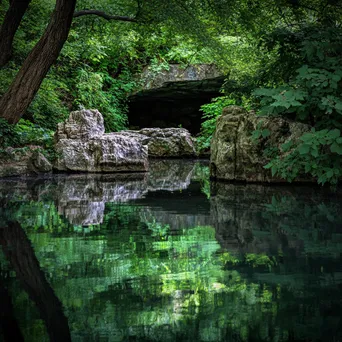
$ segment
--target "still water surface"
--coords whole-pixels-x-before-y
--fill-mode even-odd
[[[207,166],[198,162],[182,161],[154,161],[149,175],[59,175],[46,179],[8,180],[0,182],[0,295],[0,339],[18,341],[156,341],[341,341],[342,237],[342,198],[340,193],[313,187],[303,187],[215,184],[209,184]]]

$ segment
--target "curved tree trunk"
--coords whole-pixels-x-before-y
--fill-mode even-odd
[[[15,34],[19,26],[25,12],[28,7],[31,0],[10,0],[10,6],[6,14],[2,25],[0,31],[0,52],[1,50],[0,59],[0,68],[6,64],[10,60],[12,56],[12,45]]]
[[[49,24],[42,37],[35,46],[26,59],[16,77],[7,92],[0,98],[0,117],[6,119],[9,123],[13,124],[17,123],[28,107],[36,94],[44,78],[52,65],[56,60],[68,36],[76,3],[76,0],[57,0],[55,9],[53,13]]]

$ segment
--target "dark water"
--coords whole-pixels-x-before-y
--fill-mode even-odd
[[[342,237],[341,194],[314,187],[272,187],[219,184],[209,184],[207,166],[192,162],[159,161],[152,163],[150,175],[55,176],[48,179],[10,180],[0,181],[0,271],[0,335],[3,340],[18,341],[134,341],[341,341]]]

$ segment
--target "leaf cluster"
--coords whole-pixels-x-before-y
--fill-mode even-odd
[[[321,28],[319,32],[314,26],[309,32],[307,28],[303,29],[306,34],[305,38],[297,47],[296,62],[301,61],[302,65],[293,71],[288,81],[277,87],[267,88],[261,88],[254,91],[254,96],[258,100],[260,108],[259,114],[269,116],[283,116],[306,124],[312,127],[311,131],[303,135],[297,142],[291,141],[282,146],[282,155],[278,156],[264,167],[272,169],[272,175],[278,175],[290,181],[305,174],[317,179],[320,184],[329,183],[336,184],[341,176],[341,167],[342,141],[340,136],[342,127],[342,98],[341,94],[342,78],[342,70],[341,66],[342,58],[342,45],[341,32],[339,28],[332,29],[331,27]]]
[[[216,128],[216,123],[217,119],[222,113],[222,109],[230,105],[235,105],[236,101],[232,98],[225,96],[221,96],[223,97],[214,98],[211,103],[202,105],[200,110],[203,112],[202,119],[203,121],[201,125],[201,131],[199,135],[196,140],[197,142],[197,147],[199,152],[202,152],[210,148],[210,142]]]
[[[6,120],[0,118],[0,157],[6,159],[13,157],[8,147],[12,147],[19,151],[19,150],[23,150],[26,146],[30,145],[37,146],[41,148],[43,153],[52,161],[55,157],[55,153],[53,145],[53,132],[47,129],[42,128],[42,127],[27,120],[21,119],[17,125],[12,125],[8,124]]]

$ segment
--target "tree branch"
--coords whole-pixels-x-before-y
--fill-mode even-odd
[[[127,21],[128,22],[137,22],[137,19],[133,17],[124,16],[110,15],[102,11],[96,10],[82,10],[74,13],[73,18],[87,15],[94,15],[99,16],[107,20]]]
[[[140,15],[142,11],[142,5],[141,0],[137,0],[137,12],[135,17],[138,18]]]

